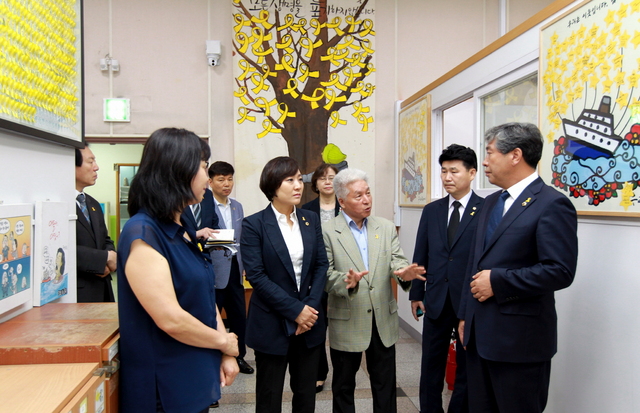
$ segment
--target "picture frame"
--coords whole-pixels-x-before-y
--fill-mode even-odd
[[[421,208],[430,202],[431,182],[431,95],[427,94],[404,107],[401,107],[398,118],[398,198],[398,206],[403,207]]]
[[[544,140],[543,153],[539,167],[540,175],[545,181],[569,197],[580,215],[640,217],[640,99],[638,67],[640,52],[637,27],[640,11],[633,7],[630,0],[598,0],[586,2],[570,10],[541,28],[540,37],[539,98],[539,124]]]
[[[82,0],[60,2],[52,8],[42,0],[32,0],[29,7],[20,7],[17,2],[6,2],[5,6],[8,11],[3,17],[3,30],[0,36],[4,57],[0,63],[0,128],[26,136],[50,141],[68,146],[83,147],[84,125],[82,31]]]

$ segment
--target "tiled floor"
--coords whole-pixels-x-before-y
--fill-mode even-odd
[[[419,386],[421,345],[401,328],[400,333],[400,339],[396,345],[396,363],[398,394],[398,413],[410,413],[419,412]],[[232,386],[223,389],[223,394],[219,408],[210,409],[210,413],[255,413],[255,374],[251,375],[239,374]],[[356,402],[356,411],[363,413],[372,411],[370,384],[367,374],[362,367],[357,375]],[[329,376],[324,386],[325,390],[317,395],[316,413],[328,413],[332,411],[332,396],[331,389],[332,371],[330,367]],[[291,393],[287,377],[283,399],[283,412],[287,413],[291,412]],[[451,393],[444,385],[443,402],[446,410]],[[255,367],[253,351],[249,348],[245,360]]]

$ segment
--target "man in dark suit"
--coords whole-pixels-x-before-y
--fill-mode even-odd
[[[184,227],[195,232],[199,243],[204,247],[207,240],[219,227],[218,217],[215,211],[213,195],[210,189],[206,189],[203,199],[200,203],[186,207],[181,216],[181,221]]]
[[[92,197],[84,193],[84,189],[95,184],[99,168],[94,155],[89,147],[85,145],[83,149],[76,148],[75,152],[76,210],[78,218],[76,223],[77,279],[77,302],[115,302],[111,281],[111,272],[116,271],[116,262],[117,256],[113,242],[108,235],[103,213],[99,203]]]
[[[246,327],[246,309],[245,292],[243,284],[243,268],[239,243],[242,233],[243,207],[239,202],[229,197],[234,187],[234,169],[231,164],[221,161],[216,161],[209,168],[209,183],[213,193],[215,212],[221,229],[233,229],[236,244],[214,249],[211,253],[215,274],[216,302],[220,310],[225,309],[227,325],[231,332],[235,333],[238,337],[239,356],[236,357],[241,373],[248,374],[254,373],[254,369],[244,360],[246,353],[245,337]]]
[[[485,134],[486,144],[485,173],[491,183],[505,189],[487,197],[483,209],[478,218],[478,225],[461,300],[459,331],[467,350],[467,362],[469,405],[471,412],[542,412],[546,406],[552,357],[557,352],[557,317],[555,307],[554,291],[568,287],[574,279],[577,261],[577,218],[575,209],[568,198],[544,183],[536,173],[536,166],[542,155],[543,139],[537,127],[531,124],[509,123],[489,129]]]
[[[459,318],[458,309],[473,236],[478,222],[477,218],[484,201],[471,190],[471,184],[477,172],[477,156],[471,148],[453,144],[444,150],[439,158],[441,169],[441,179],[445,190],[449,195],[424,207],[417,234],[413,261],[427,269],[426,275],[427,281],[413,280],[409,297],[416,322],[421,312],[424,314],[420,387],[420,413],[443,413],[442,396],[448,351],[452,331],[456,331],[456,380],[448,409],[449,413],[468,412],[468,403],[466,387],[466,357],[457,333]]]

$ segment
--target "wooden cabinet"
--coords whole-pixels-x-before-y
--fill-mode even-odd
[[[118,409],[119,356],[119,331],[117,303],[84,303],[72,304],[52,303],[41,307],[34,308],[0,325],[0,365],[11,365],[62,364],[73,363],[78,364],[93,363],[101,380],[99,395],[103,398],[104,408],[95,412],[117,413]],[[84,410],[84,406],[78,405],[69,409],[63,413],[89,413],[95,410]],[[27,412],[32,410],[13,410]]]
[[[0,367],[0,413],[14,413],[18,412],[41,413],[107,413],[105,399],[105,375],[94,375],[99,366],[97,363],[71,363],[65,364],[6,365]]]

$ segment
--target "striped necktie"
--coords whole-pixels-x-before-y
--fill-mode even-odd
[[[197,204],[195,204],[193,208],[194,217],[198,228],[200,228],[201,224],[201,207],[199,203]]]
[[[91,221],[89,216],[88,207],[87,209],[85,194],[81,193],[76,198],[80,206],[80,208],[84,216],[89,224]]]

